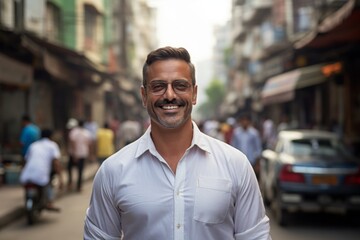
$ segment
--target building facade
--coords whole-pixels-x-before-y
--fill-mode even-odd
[[[359,1],[351,0],[316,1],[304,0],[267,0],[247,1],[235,0],[233,4],[233,43],[235,64],[231,70],[234,74],[231,85],[241,86],[236,98],[243,99],[236,109],[237,112],[248,111],[259,121],[263,115],[269,115],[277,124],[283,115],[288,116],[293,128],[305,128],[340,129],[340,134],[349,145],[355,146],[359,141],[359,84],[357,80],[359,73],[359,28],[355,27],[359,19]]]
[[[64,140],[63,132],[69,118],[85,119],[91,118],[100,125],[107,121],[115,119],[125,119],[135,116],[143,117],[139,92],[140,80],[138,73],[134,73],[133,62],[139,62],[146,57],[142,55],[145,50],[154,47],[146,43],[141,45],[140,40],[134,43],[130,41],[133,37],[128,28],[134,24],[134,20],[144,16],[141,12],[131,18],[127,17],[131,13],[130,9],[136,4],[147,6],[147,1],[83,0],[68,1],[64,0],[0,0],[0,69],[2,73],[0,77],[0,132],[1,154],[14,154],[18,153],[17,143],[21,128],[20,123],[21,115],[28,114],[37,125],[42,128],[47,127],[54,129],[57,133],[59,142]],[[149,22],[153,22],[154,15],[148,14],[146,18]],[[137,56],[133,56],[134,49],[141,49]],[[150,36],[142,36],[143,40]]]

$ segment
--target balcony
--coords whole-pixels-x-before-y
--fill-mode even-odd
[[[244,24],[249,25],[253,25],[262,21],[267,15],[271,13],[272,4],[272,0],[247,0],[244,6],[244,11],[243,20]]]

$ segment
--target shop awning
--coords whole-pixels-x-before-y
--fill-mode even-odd
[[[326,79],[322,72],[322,68],[325,64],[320,64],[297,69],[292,71],[281,74],[268,79],[265,84],[261,93],[261,100],[264,105],[268,105],[274,103],[279,103],[289,101],[294,99],[295,94],[295,90],[298,89],[314,85],[319,84],[325,81]]]
[[[108,73],[104,67],[97,64],[88,59],[85,55],[81,53],[74,50],[69,49],[63,46],[57,45],[35,36],[27,34],[22,35],[22,46],[28,49],[36,55],[42,59],[42,67],[47,71],[53,76],[58,79],[66,81],[70,81],[74,84],[77,83],[73,80],[78,78],[76,76],[80,70],[83,74],[87,74],[86,79],[93,83],[98,84],[102,82],[101,80],[112,77],[112,75]],[[101,79],[98,81],[94,80]]]
[[[307,47],[323,48],[328,47],[334,44],[340,44],[344,42],[355,41],[360,40],[360,29],[358,25],[360,18],[360,11],[355,8],[356,2],[355,0],[349,0],[341,7],[339,9],[328,16],[312,31],[298,41],[293,44],[296,49]]]

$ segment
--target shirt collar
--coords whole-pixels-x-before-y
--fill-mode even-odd
[[[139,140],[139,143],[136,152],[135,157],[137,158],[139,157],[147,151],[148,151],[154,154],[156,152],[157,152],[153,141],[151,137],[151,126],[149,126],[143,135]],[[206,136],[201,132],[195,122],[194,121],[192,122],[193,128],[193,139],[190,147],[188,148],[190,149],[196,146],[197,147],[202,150],[207,152],[210,153],[210,148],[207,142]]]

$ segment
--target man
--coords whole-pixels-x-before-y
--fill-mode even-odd
[[[22,118],[22,128],[20,137],[21,151],[22,156],[24,157],[30,145],[31,144],[40,138],[40,129],[33,123],[32,123],[31,119],[28,115],[24,115]]]
[[[262,145],[264,149],[270,148],[273,147],[273,144],[276,138],[276,134],[274,122],[270,118],[266,117],[263,122],[262,127],[262,140],[263,144]]]
[[[114,133],[110,128],[108,123],[104,123],[104,124],[103,128],[99,128],[97,131],[97,145],[96,149],[98,161],[99,165],[101,165],[104,160],[112,154],[114,153]]]
[[[265,214],[265,210],[254,172],[244,154],[227,144],[203,134],[191,119],[192,105],[196,104],[198,86],[195,81],[195,68],[191,62],[189,53],[183,48],[166,47],[155,50],[149,54],[143,68],[143,85],[141,89],[143,105],[147,110],[151,119],[151,125],[141,138],[123,148],[104,162],[95,176],[90,204],[86,214],[84,234],[84,239],[183,239],[187,240],[236,239],[271,239],[269,233],[269,219]]]
[[[257,160],[261,153],[262,149],[261,142],[261,138],[258,130],[254,128],[251,124],[250,116],[244,113],[239,119],[240,126],[236,127],[234,131],[233,138],[231,142],[231,145],[243,152],[247,157],[251,164],[255,169],[257,174]]]
[[[94,161],[96,161],[96,151],[95,153],[96,148],[97,134],[98,126],[97,122],[92,119],[91,115],[89,115],[87,119],[84,123],[84,128],[88,130],[90,132],[92,140],[91,143],[91,147],[89,156],[89,160],[93,162]]]
[[[46,194],[48,199],[47,209],[52,210],[58,211],[60,209],[53,205],[54,195],[52,190],[51,179],[51,175],[52,169],[58,175],[59,181],[59,186],[61,190],[63,186],[62,167],[60,161],[60,150],[58,144],[51,139],[52,131],[48,129],[41,130],[41,139],[31,144],[25,156],[25,160],[26,162],[20,176],[20,181],[22,184],[31,183],[41,186]]]
[[[76,190],[80,193],[82,186],[82,181],[83,172],[85,161],[89,158],[92,145],[92,139],[90,131],[84,128],[84,120],[79,120],[77,126],[72,129],[69,134],[70,147],[69,151],[71,154],[69,158],[68,165],[68,189],[70,190],[72,187],[72,170],[73,166],[76,166],[78,170],[78,176]]]
[[[140,136],[142,132],[142,128],[140,123],[138,121],[130,119],[129,119],[125,121],[120,125],[120,130],[119,134],[122,139],[122,143],[121,147],[129,144],[135,140]]]

